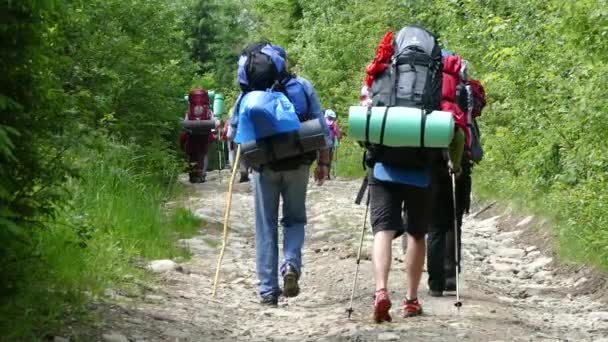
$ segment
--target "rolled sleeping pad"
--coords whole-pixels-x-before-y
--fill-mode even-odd
[[[210,130],[215,129],[216,120],[182,120],[182,127],[191,134],[198,135],[203,135],[208,134],[212,131]]]
[[[287,158],[294,157],[307,152],[311,152],[326,147],[325,135],[319,119],[315,119],[302,122],[299,131],[283,133],[276,135],[241,144],[241,153],[247,164],[253,167],[257,167],[261,165]]]
[[[223,115],[224,107],[224,96],[221,94],[216,94],[213,101],[213,111],[215,116],[219,118]]]
[[[454,121],[451,113],[442,111],[434,111],[425,115],[421,109],[406,107],[372,107],[368,117],[368,108],[361,106],[352,106],[349,110],[349,135],[357,141],[367,142],[392,147],[418,147],[441,148],[448,147],[453,137],[454,131]]]

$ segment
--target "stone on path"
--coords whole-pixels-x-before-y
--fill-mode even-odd
[[[532,277],[533,280],[539,282],[550,280],[553,276],[553,272],[549,271],[542,270],[534,274]]]
[[[392,341],[399,340],[400,337],[397,334],[389,332],[383,332],[378,335],[378,340],[381,341]]]
[[[513,269],[512,266],[511,266],[507,264],[495,263],[497,264],[492,264],[492,267],[498,272],[509,272]]]
[[[114,332],[113,332],[109,334],[103,334],[102,337],[103,341],[106,342],[129,342],[129,341],[124,335]]]
[[[530,272],[534,272],[534,273],[542,269],[550,264],[553,260],[553,258],[549,257],[540,257],[535,260],[526,266],[526,267]]]
[[[521,220],[516,226],[519,227],[529,224],[533,219],[533,216],[527,216],[527,217]]]
[[[591,312],[588,317],[589,317],[590,320],[595,321],[604,321],[608,322],[608,311],[599,311],[597,312]]]
[[[501,248],[495,253],[499,256],[510,258],[521,258],[525,256],[525,252],[523,249],[513,248]]]
[[[160,273],[174,270],[178,270],[181,269],[181,266],[175,262],[171,260],[153,260],[155,261],[151,261],[148,265],[148,269],[156,273]]]

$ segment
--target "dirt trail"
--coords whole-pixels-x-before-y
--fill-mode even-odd
[[[161,273],[161,285],[151,288],[144,301],[125,302],[114,307],[114,312],[104,325],[106,341],[425,341],[608,341],[608,318],[608,306],[585,295],[576,295],[576,287],[585,286],[585,279],[555,274],[551,258],[544,256],[536,247],[525,244],[518,238],[527,222],[522,222],[508,231],[498,229],[498,216],[481,219],[466,218],[464,225],[463,307],[458,312],[454,306],[454,297],[432,298],[427,295],[426,279],[420,296],[425,312],[424,316],[406,320],[401,318],[398,304],[404,297],[404,277],[401,247],[395,241],[393,270],[390,281],[394,323],[378,325],[371,322],[372,271],[369,256],[371,233],[367,232],[364,248],[367,257],[362,263],[352,320],[348,320],[346,312],[355,266],[356,250],[365,208],[352,204],[360,181],[333,180],[320,187],[309,185],[307,238],[303,257],[305,263],[301,280],[302,292],[297,298],[281,299],[278,309],[259,306],[256,291],[253,198],[249,184],[237,184],[234,191],[230,234],[217,299],[211,299],[211,285],[222,236],[219,229],[206,230],[204,236],[182,241],[194,252],[194,257],[182,266],[184,270]],[[193,186],[193,192],[186,205],[206,221],[220,223],[223,213],[227,176],[224,172],[224,181],[220,184],[215,173],[207,183]]]

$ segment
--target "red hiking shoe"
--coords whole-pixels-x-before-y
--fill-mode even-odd
[[[391,302],[388,295],[386,289],[382,289],[375,292],[374,297],[374,308],[373,315],[375,323],[381,323],[385,321],[390,322],[392,319],[389,313],[391,306]]]
[[[418,300],[419,299],[413,299],[411,300],[407,299],[403,301],[402,307],[403,313],[405,318],[418,316],[422,315],[423,312],[422,307]]]

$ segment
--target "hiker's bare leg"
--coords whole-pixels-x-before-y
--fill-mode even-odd
[[[391,265],[392,253],[392,241],[395,235],[396,231],[379,231],[374,235],[373,246],[372,261],[373,261],[376,290],[385,289],[387,288],[388,278]]]
[[[426,243],[424,237],[417,240],[409,234],[407,234],[407,238],[406,265],[407,289],[407,299],[413,299],[417,298],[418,289],[422,275],[424,265],[426,249]]]

